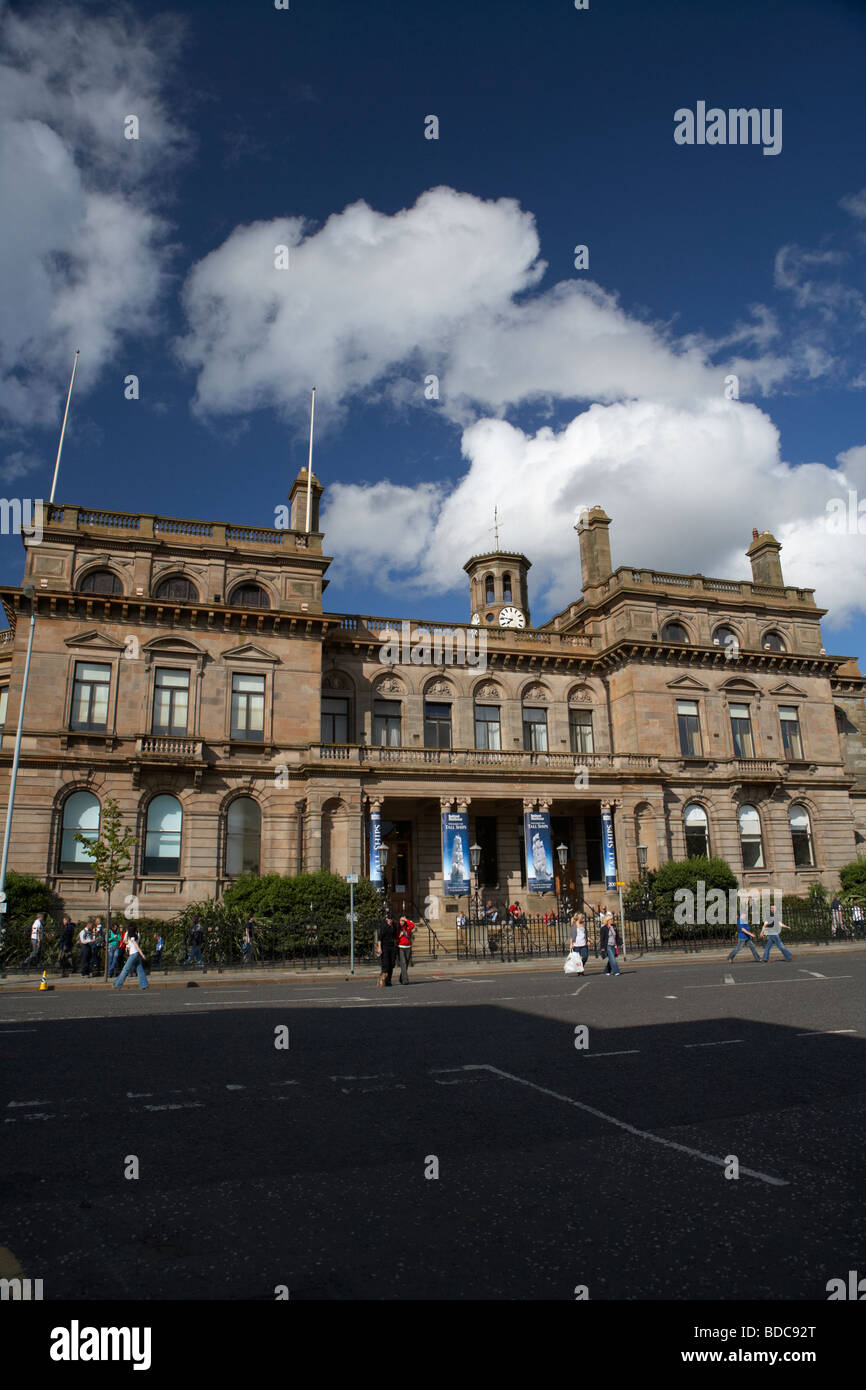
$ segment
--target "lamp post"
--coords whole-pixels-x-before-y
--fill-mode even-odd
[[[556,847],[556,852],[560,867],[560,888],[561,886],[561,880],[568,858],[568,847],[563,843]],[[557,891],[557,926],[561,927],[561,893]]]
[[[383,916],[387,916],[387,907],[388,909],[387,894],[386,869],[389,851],[386,843],[383,840],[378,847],[378,853],[381,876],[381,887]]]
[[[35,593],[35,586],[29,583],[22,585],[22,592],[29,597],[31,605],[30,624],[16,734],[9,789],[6,820],[0,869],[0,904],[5,905],[5,888],[14,801],[20,757],[24,715],[34,637],[36,616]],[[5,933],[5,920],[0,926],[0,945]]]
[[[646,880],[648,851],[646,845],[637,845],[637,852],[641,890],[641,931],[643,939],[642,944],[643,949],[646,949],[646,918],[648,905]]]
[[[480,846],[477,842],[470,846],[470,854],[471,866],[474,879],[474,887],[475,909],[474,916],[476,925],[480,922],[479,903],[479,888],[478,877],[482,850]]]

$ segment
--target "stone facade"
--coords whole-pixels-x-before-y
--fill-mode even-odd
[[[318,481],[310,481],[311,531],[306,531],[307,477],[303,470],[292,489],[284,530],[57,507],[49,509],[42,543],[27,547],[24,582],[35,587],[36,622],[9,865],[48,879],[76,915],[95,909],[93,883],[70,837],[112,795],[139,839],[133,870],[115,898],[136,897],[141,915],[166,917],[188,902],[218,896],[244,864],[265,872],[369,870],[369,811],[379,810],[390,848],[387,880],[394,905],[434,915],[447,942],[461,901],[443,896],[439,819],[444,810],[467,810],[470,836],[484,845],[481,894],[503,904],[518,897],[528,911],[545,911],[555,900],[526,895],[522,845],[524,810],[549,810],[554,844],[565,843],[568,859],[556,885],[575,902],[612,903],[601,870],[601,811],[613,812],[619,879],[637,878],[641,845],[649,867],[687,854],[686,818],[739,873],[744,886],[801,891],[819,877],[830,887],[866,841],[866,714],[863,679],[853,659],[825,654],[813,592],[785,586],[774,537],[752,533],[752,582],[611,567],[608,516],[596,506],[578,522],[583,596],[538,629],[530,626],[527,558],[496,552],[467,562],[471,623],[446,625],[326,612]],[[29,628],[30,601],[20,588],[0,593],[12,629],[0,644],[0,682],[9,688],[0,781],[5,806]],[[485,632],[486,661],[435,665],[404,650],[425,636],[469,642]]]

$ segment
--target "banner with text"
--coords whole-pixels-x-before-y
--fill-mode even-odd
[[[616,889],[617,878],[616,871],[615,848],[612,815],[610,811],[602,811],[602,837],[605,885],[607,891]]]
[[[466,896],[471,892],[468,820],[467,813],[442,813],[442,867],[445,895]]]
[[[550,822],[549,814],[545,812],[525,812],[524,823],[527,892],[541,894],[553,891],[554,885]]]
[[[379,855],[379,850],[381,843],[381,812],[371,810],[369,818],[369,841],[370,855],[369,876],[371,883],[382,884],[382,873]]]

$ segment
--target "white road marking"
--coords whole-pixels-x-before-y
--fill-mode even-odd
[[[48,1103],[47,1101],[38,1100],[26,1101],[28,1102],[11,1101],[7,1103],[7,1108],[16,1108],[40,1105]]]
[[[289,1081],[272,1082],[268,1085],[275,1086],[288,1086],[300,1084],[295,1080],[287,1080]]]
[[[616,1117],[569,1097],[488,1064],[466,1064],[465,1070],[482,1070],[529,1088],[570,1105],[637,1137],[697,1158],[718,1167],[727,1167],[726,1158],[716,1156],[664,1138],[649,1131],[639,1129]],[[788,1186],[788,1181],[741,1166],[739,1172],[773,1186]]]
[[[0,1036],[3,1036],[21,1033],[33,1033],[39,1030],[35,1029],[18,1029],[4,1030],[0,1032]]]
[[[745,1040],[737,1039],[731,1040],[724,1040],[694,1044],[682,1045],[686,1048],[711,1047],[714,1046],[729,1045],[743,1042]]]
[[[817,972],[806,970],[801,968],[801,973],[806,974],[818,979],[825,979],[826,976]]]
[[[847,1029],[825,1030],[816,1030],[797,1034],[798,1037],[811,1037],[827,1035],[850,1034],[857,1033],[856,1029],[851,1028]]]
[[[381,1074],[375,1074],[358,1076],[350,1075],[332,1075],[330,1079],[334,1081],[346,1080],[351,1081],[378,1080],[394,1076],[390,1073],[383,1073]]]
[[[479,1078],[456,1078],[458,1079],[446,1080],[435,1079],[434,1084],[445,1085],[474,1084]]]
[[[239,1084],[226,1084],[226,1089],[230,1091],[236,1091],[246,1089],[245,1085]]]
[[[588,986],[589,981],[585,981],[579,988],[570,995],[570,997],[575,997],[580,994],[582,990]]]
[[[175,1110],[185,1108],[204,1108],[203,1103],[197,1102],[188,1102],[184,1103],[172,1103],[161,1105],[149,1105],[143,1109],[150,1111],[164,1111]]]
[[[734,985],[735,981],[733,976],[727,973],[726,972],[724,979],[724,985]]]
[[[773,985],[777,984],[810,983],[809,979],[799,980],[791,976],[786,978],[753,980],[741,980],[738,987]],[[685,989],[701,989],[718,988],[723,986],[715,984],[705,985],[686,985]],[[825,979],[849,979],[854,977],[848,975],[826,976]]]
[[[677,996],[672,995],[668,995],[664,998],[671,1000],[675,1000],[679,997]]]
[[[626,1055],[634,1055],[641,1051],[635,1048],[630,1050],[616,1051],[600,1053],[589,1050],[582,1050],[584,1056],[602,1057]]]
[[[127,1098],[144,1098],[152,1096],[154,1093],[149,1092],[141,1093],[135,1093],[127,1091]]]

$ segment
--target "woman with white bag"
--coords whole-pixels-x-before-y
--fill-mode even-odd
[[[570,951],[564,965],[564,973],[584,973],[586,962],[588,958],[588,950],[586,932],[586,923],[584,914],[576,914],[572,917],[571,929]]]

